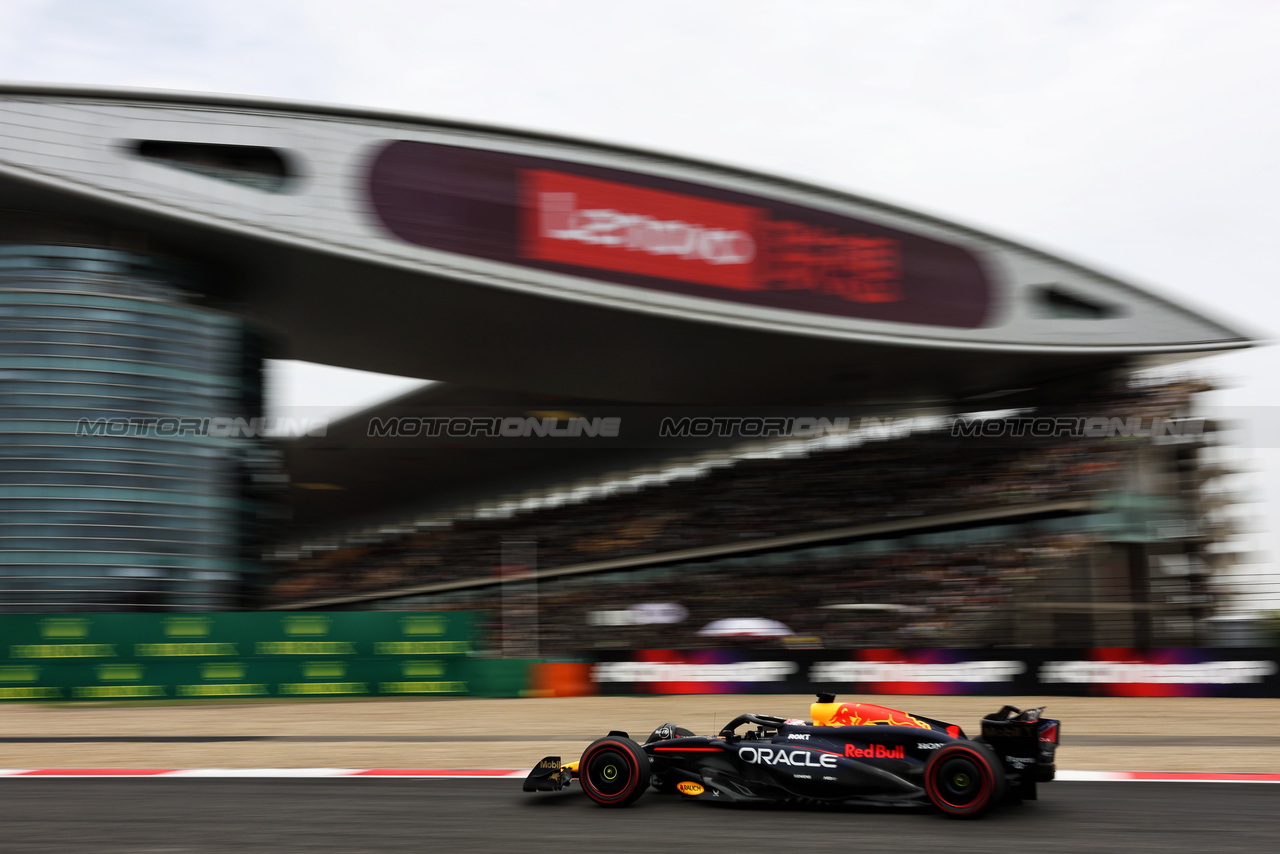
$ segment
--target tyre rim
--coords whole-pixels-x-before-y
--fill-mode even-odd
[[[940,789],[944,801],[954,806],[966,806],[980,798],[983,788],[979,783],[981,779],[981,771],[971,760],[963,758],[955,758],[944,763],[936,777],[941,781]]]
[[[629,787],[632,777],[629,763],[617,752],[611,750],[602,752],[591,758],[588,770],[593,788],[602,795],[608,797],[619,795]]]

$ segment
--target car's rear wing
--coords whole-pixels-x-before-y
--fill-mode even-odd
[[[1053,779],[1056,748],[1060,738],[1060,721],[1041,717],[1043,707],[1024,711],[1007,705],[999,711],[982,719],[982,739],[992,747],[1007,771],[1030,772],[1035,782],[1046,782]]]

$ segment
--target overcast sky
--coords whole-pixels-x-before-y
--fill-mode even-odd
[[[1274,283],[1280,266],[1280,48],[1280,2],[888,0],[834,2],[494,0],[417,2],[81,0],[3,0],[0,4],[0,79],[186,89],[335,102],[564,133],[695,156],[793,176],[923,210],[1022,240],[1168,294],[1265,338],[1280,334],[1280,296]],[[294,367],[279,371],[279,403],[335,406],[363,403],[404,388],[405,382]],[[1262,421],[1280,424],[1280,347],[1213,359],[1217,375],[1241,381],[1220,403],[1253,407]],[[1270,526],[1280,524],[1280,453],[1271,447],[1248,451],[1267,472],[1258,481]]]

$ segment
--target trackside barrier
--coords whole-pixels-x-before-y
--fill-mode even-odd
[[[291,697],[421,696],[555,697],[559,696],[708,693],[813,693],[1010,695],[1280,697],[1280,648],[1245,648],[820,650],[757,649],[593,651],[588,660],[566,661],[484,658],[476,655],[478,612],[267,612],[154,615],[121,614],[5,615],[0,618],[0,701],[159,700]]]
[[[1280,697],[1280,647],[1256,648],[1078,649],[774,650],[653,650],[600,652],[589,669],[593,690],[601,694],[683,694],[732,693],[799,694],[821,691],[872,694],[1244,697]]]
[[[527,686],[527,663],[476,658],[478,616],[475,612],[335,612],[275,613],[3,615],[0,619],[0,700],[29,701],[224,699],[228,698],[457,695],[518,696]]]
[[[592,678],[593,665],[586,662],[541,661],[533,663],[530,668],[529,677],[529,686],[525,696],[546,697],[560,697],[589,696],[598,693]]]

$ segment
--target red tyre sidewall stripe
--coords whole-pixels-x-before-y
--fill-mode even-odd
[[[619,742],[604,742],[596,745],[585,754],[580,763],[580,767],[586,772],[579,774],[585,788],[592,799],[600,803],[613,803],[623,799],[629,795],[637,785],[639,776],[639,768],[635,765],[635,760],[626,746]],[[625,757],[630,770],[630,777],[627,787],[616,795],[612,796],[605,795],[597,790],[590,780],[590,760],[603,749],[611,749]]]
[[[967,814],[982,809],[990,800],[994,787],[994,771],[988,759],[978,750],[961,745],[949,745],[940,756],[930,772],[929,781],[932,794],[943,810],[957,814]],[[965,753],[976,759],[984,770],[982,791],[980,791],[978,798],[968,804],[962,805],[951,804],[942,797],[937,782],[938,773],[947,756],[959,752]]]

